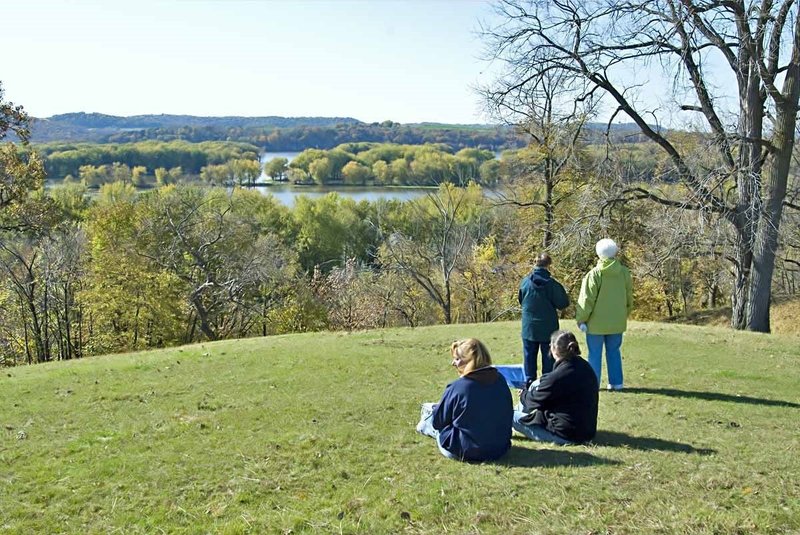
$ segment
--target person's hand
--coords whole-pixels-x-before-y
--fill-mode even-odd
[[[580,323],[579,325],[578,323],[578,327],[583,333],[587,333],[588,332],[588,328],[586,323]]]

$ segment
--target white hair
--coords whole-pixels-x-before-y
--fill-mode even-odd
[[[611,239],[605,238],[598,241],[595,248],[597,256],[601,258],[614,258],[618,250],[618,245]]]

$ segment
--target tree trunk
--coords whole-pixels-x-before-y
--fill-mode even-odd
[[[787,111],[782,114],[781,119],[773,136],[773,144],[780,149],[772,157],[764,175],[766,189],[763,210],[754,246],[753,269],[747,313],[747,329],[759,332],[770,332],[770,310],[772,283],[783,204],[786,194],[788,176],[794,142],[795,114]]]
[[[445,291],[444,301],[442,306],[445,318],[445,323],[449,325],[452,323],[451,300],[451,290],[449,277],[444,281]]]
[[[731,218],[736,231],[736,236],[734,266],[734,279],[730,297],[732,306],[731,325],[733,329],[742,330],[747,326],[747,302],[749,295],[752,261],[752,246],[747,234],[748,230],[747,215],[740,210],[736,215]]]
[[[553,168],[554,163],[551,158],[548,158],[546,164],[545,191],[545,230],[543,240],[543,247],[545,251],[548,250],[553,240],[553,227],[555,218],[553,200],[553,191],[554,187]]]
[[[200,322],[199,326],[201,331],[210,341],[214,341],[218,339],[217,335],[212,328],[208,320],[208,313],[201,301],[199,296],[192,299],[192,304],[197,314],[197,316]]]

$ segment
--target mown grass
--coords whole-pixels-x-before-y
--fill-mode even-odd
[[[558,447],[515,438],[512,452],[499,463],[468,465],[441,458],[432,441],[413,432],[421,401],[435,401],[453,376],[447,348],[452,339],[475,335],[487,343],[497,362],[508,363],[521,359],[516,322],[346,333],[317,333],[214,343],[152,352],[3,370],[0,381],[0,532],[16,533],[541,533],[800,533],[800,401],[797,339],[693,326],[635,323],[623,344],[627,392],[601,393],[598,437],[593,445]]]

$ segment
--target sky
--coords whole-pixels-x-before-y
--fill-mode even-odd
[[[485,123],[482,101],[473,87],[490,81],[492,65],[481,59],[484,47],[477,32],[480,20],[491,20],[491,5],[486,0],[286,0],[236,1],[154,0],[55,1],[26,0],[3,3],[3,30],[0,34],[0,77],[8,100],[21,105],[36,118],[80,111],[124,115],[148,114],[322,116],[353,117],[363,121]]]

